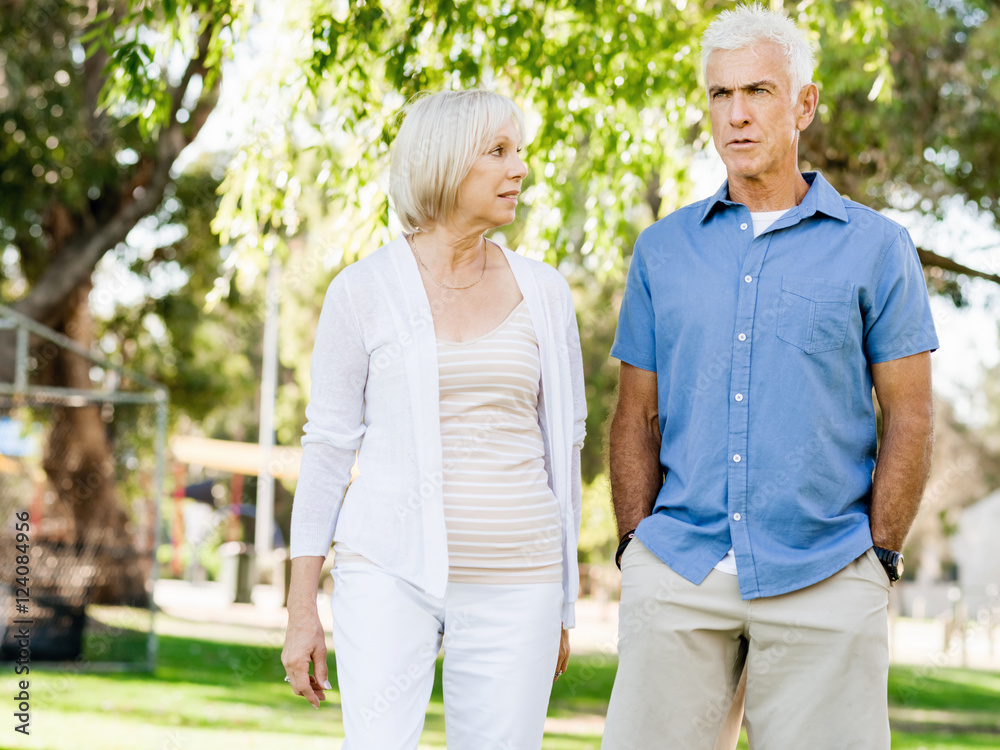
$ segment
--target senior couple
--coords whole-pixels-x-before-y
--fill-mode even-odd
[[[753,747],[887,749],[887,597],[903,566],[900,551],[922,495],[932,443],[929,352],[937,347],[921,266],[905,229],[837,193],[819,174],[797,171],[797,140],[818,109],[811,44],[792,21],[755,5],[721,13],[703,36],[702,56],[714,141],[729,177],[713,197],[679,209],[641,233],[632,256],[612,355],[621,361],[618,401],[610,430],[610,468],[622,573],[618,668],[601,746],[607,750],[733,748],[743,719]],[[525,172],[522,114],[509,99],[482,91],[436,93],[411,104],[393,147],[390,194],[405,234],[339,273],[329,287],[317,328],[302,466],[292,514],[292,574],[283,662],[292,689],[317,708],[331,686],[316,596],[321,567],[334,543],[333,640],[348,750],[416,749],[442,645],[446,746],[455,750],[539,749],[552,682],[566,670],[578,583],[576,552],[580,519],[580,448],[584,437],[585,397],[579,338],[570,289],[556,270],[513,253],[485,236],[513,220]],[[878,460],[873,387],[884,419]]]

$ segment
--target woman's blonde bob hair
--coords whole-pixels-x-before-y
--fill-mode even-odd
[[[518,145],[523,144],[525,130],[522,111],[509,98],[483,89],[463,91],[445,91],[419,97],[407,106],[402,124],[392,147],[389,194],[404,231],[408,233],[426,231],[446,220],[455,208],[459,187],[469,173],[478,157],[485,153],[497,133],[509,122],[513,122],[518,129]]]

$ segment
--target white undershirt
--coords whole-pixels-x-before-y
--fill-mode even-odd
[[[787,213],[790,209],[762,212],[751,212],[752,219],[755,238],[767,230],[770,226]],[[714,567],[718,570],[733,575],[737,575],[737,566],[733,548],[731,547],[726,554]]]
[[[783,210],[763,212],[751,212],[754,230],[754,238],[758,237],[774,223],[792,209],[783,209]]]

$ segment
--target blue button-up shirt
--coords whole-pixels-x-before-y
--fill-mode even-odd
[[[938,348],[923,273],[913,243],[904,228],[864,206],[843,198],[817,173],[805,173],[810,188],[802,201],[755,239],[749,208],[729,200],[727,183],[712,198],[681,208],[641,233],[631,261],[612,357],[657,374],[661,464],[665,475],[652,515],[640,523],[636,536],[677,573],[699,584],[732,546],[743,599],[782,594],[824,580],[872,546],[868,513],[876,451],[876,426],[870,365]]]

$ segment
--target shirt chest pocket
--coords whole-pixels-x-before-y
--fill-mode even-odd
[[[810,277],[784,276],[782,280],[777,327],[777,337],[809,354],[835,350],[844,346],[851,313],[854,285],[848,282],[840,282]]]

